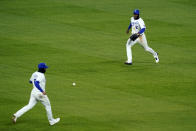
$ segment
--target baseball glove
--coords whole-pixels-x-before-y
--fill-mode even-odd
[[[134,34],[133,35],[132,34],[130,38],[133,42],[134,41],[140,36],[138,34]]]

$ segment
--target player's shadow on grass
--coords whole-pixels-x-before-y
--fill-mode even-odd
[[[27,116],[24,117],[19,119],[18,119],[16,123],[14,124],[11,119],[11,118],[4,124],[7,126],[23,126],[27,125],[33,127],[40,127],[40,125],[44,125],[47,126],[48,125],[49,127],[49,124],[46,117],[46,120],[45,118],[43,119],[38,119],[37,117],[37,119]]]
[[[107,68],[105,69],[109,68],[110,69],[109,72],[125,72],[135,70],[141,70],[139,71],[146,70],[150,70],[154,69],[153,70],[157,68],[154,68],[159,66],[157,64],[152,62],[153,61],[134,61],[133,65],[127,65],[123,63],[125,62],[121,61],[117,61],[113,60],[109,61],[105,60],[106,61],[101,61],[96,63],[96,65],[102,68]]]
[[[137,125],[139,123],[143,123],[143,121],[133,120],[132,121],[130,117],[130,120],[123,119],[111,118],[112,119],[108,118],[105,118],[101,119],[97,116],[98,119],[95,118],[95,117],[91,119],[85,118],[87,117],[75,116],[72,116],[64,118],[64,121],[60,124],[63,124],[65,126],[79,126],[84,127],[88,126],[95,127],[116,127],[114,126],[118,127],[118,124],[121,123],[132,125]]]

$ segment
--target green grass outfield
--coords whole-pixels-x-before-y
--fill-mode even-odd
[[[0,0],[0,131],[21,131],[25,130],[32,131],[100,131],[196,131],[196,22],[196,0],[131,0]],[[44,107],[39,103],[30,111],[17,120],[17,124],[13,125],[10,120],[12,114],[28,103],[29,98],[32,87],[28,82],[31,75],[36,69],[38,62],[46,62],[50,67],[46,75],[47,81],[47,93],[51,101],[54,117],[61,117],[61,121],[56,125],[51,127],[48,123]],[[129,19],[134,8],[139,8],[141,11],[141,15],[144,20],[147,27],[146,34],[149,44],[152,48],[159,52],[160,64],[155,64],[153,57],[138,45],[134,45],[133,54],[134,66],[127,66],[123,64],[126,59],[125,44],[128,38],[125,32],[129,24]],[[77,86],[73,87],[71,82],[76,82]]]

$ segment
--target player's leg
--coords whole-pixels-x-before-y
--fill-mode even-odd
[[[12,119],[15,124],[17,119],[18,118],[31,109],[36,105],[37,101],[33,94],[31,93],[30,99],[28,105],[25,106],[19,110],[14,114]]]
[[[41,102],[44,106],[46,110],[47,115],[50,125],[53,125],[60,121],[60,118],[58,118],[54,119],[52,113],[51,105],[48,97],[46,96],[48,95],[42,95],[42,97],[40,99]]]
[[[127,41],[126,45],[127,59],[126,63],[124,64],[130,64],[131,66],[132,62],[132,52],[131,48],[137,41],[138,40],[132,41],[131,42],[130,37]]]
[[[41,97],[43,98],[40,98],[41,103],[43,104],[46,110],[47,116],[49,121],[52,121],[53,119],[52,111],[50,102],[47,96],[48,95],[42,95]]]
[[[142,45],[144,47],[145,51],[146,51],[152,54],[155,59],[156,63],[160,62],[159,61],[158,55],[153,49],[148,46],[146,37],[144,36],[146,35],[142,35],[139,39],[139,41],[138,41],[140,45]]]

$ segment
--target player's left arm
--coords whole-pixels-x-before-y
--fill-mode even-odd
[[[140,32],[139,30],[138,35],[140,35],[145,32],[146,29],[145,24],[143,20],[140,20],[139,22],[141,30],[140,28]]]
[[[142,28],[138,33],[139,35],[145,32],[146,28]]]

